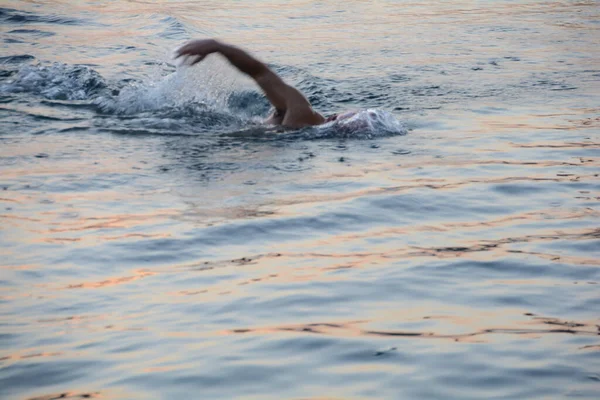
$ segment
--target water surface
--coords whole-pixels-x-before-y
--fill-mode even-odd
[[[371,1],[129,1],[95,2],[5,0],[0,11],[2,57],[0,61],[0,397],[10,399],[98,398],[383,399],[595,399],[600,391],[600,261],[599,54],[597,49],[600,14],[597,1]],[[366,130],[334,126],[283,132],[259,124],[269,105],[253,84],[215,56],[195,68],[176,68],[170,56],[174,48],[189,38],[215,36],[249,49],[307,95],[318,110],[326,114],[352,109],[371,110],[381,118]]]

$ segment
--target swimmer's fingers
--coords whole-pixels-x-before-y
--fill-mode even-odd
[[[182,55],[181,58],[177,57],[175,59],[175,64],[177,67],[181,67],[185,66],[190,67],[198,63],[203,60],[206,56],[190,55]]]
[[[191,62],[190,66],[192,66],[198,63],[203,60],[206,56],[207,55],[197,55],[193,61]]]
[[[218,44],[215,40],[209,39],[205,39],[203,40],[194,40],[184,45],[176,51],[176,58],[186,55],[190,56],[193,55],[198,56],[203,58],[207,55],[217,51]]]
[[[193,54],[192,47],[192,43],[190,43],[178,48],[175,52],[175,59],[176,59],[183,56],[189,56]]]
[[[198,63],[204,59],[207,55],[199,52],[192,46],[195,43],[189,43],[174,51],[173,59],[177,61],[177,66],[184,66],[182,65],[192,66]]]

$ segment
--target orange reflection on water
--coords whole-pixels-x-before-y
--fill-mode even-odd
[[[364,269],[382,265],[388,265],[392,262],[414,258],[433,257],[438,259],[459,258],[474,260],[494,261],[512,257],[516,254],[524,254],[539,257],[551,262],[568,263],[575,265],[600,266],[600,261],[592,258],[512,249],[512,245],[520,243],[535,243],[559,240],[586,240],[599,234],[597,230],[574,230],[568,231],[541,233],[534,235],[515,236],[494,240],[483,240],[473,243],[458,243],[453,246],[437,247],[395,246],[391,249],[389,244],[373,245],[368,252],[327,253],[311,251],[315,246],[314,242],[305,242],[303,247],[298,243],[294,244],[294,252],[263,254],[239,259],[197,263],[176,267],[206,273],[219,273],[218,269],[245,267],[239,271],[246,276],[209,285],[204,284],[198,288],[190,288],[168,293],[172,296],[205,296],[206,300],[217,300],[216,296],[231,295],[240,296],[257,284],[278,285],[292,285],[303,282],[330,282],[343,281],[348,278],[342,274],[332,273],[339,270]],[[351,236],[331,237],[327,240],[316,240],[319,247],[348,248],[347,240],[352,240]],[[513,280],[510,284],[526,284],[550,286],[557,282],[539,280]],[[399,231],[392,229],[384,232],[391,237],[398,235]],[[502,282],[484,281],[485,285],[503,284]],[[370,232],[369,237],[378,236]]]
[[[35,358],[42,358],[59,356],[63,354],[62,352],[38,352],[36,353],[16,354],[12,354],[5,356],[0,357],[0,361],[12,361],[28,359]]]
[[[153,276],[157,273],[147,270],[134,270],[134,275],[129,276],[119,277],[110,278],[105,280],[92,282],[86,282],[75,284],[70,284],[62,289],[74,289],[91,288],[93,289],[119,285],[130,282],[150,276]]]
[[[54,238],[51,237],[47,238],[43,238],[39,240],[39,242],[50,243],[65,243],[78,242],[82,240],[81,238],[64,238],[58,237]]]
[[[150,238],[167,238],[173,236],[169,233],[144,234],[140,233],[129,233],[131,234],[126,234],[115,236],[99,236],[99,239],[110,241],[117,240],[117,241],[127,239],[137,239],[141,238],[145,239]]]
[[[15,270],[28,270],[39,269],[40,267],[39,265],[27,264],[25,265],[12,265],[0,266],[0,269]]]
[[[128,214],[112,215],[104,217],[89,217],[81,218],[73,222],[65,223],[61,223],[59,228],[51,228],[46,230],[36,232],[40,233],[74,232],[101,229],[130,229],[139,226],[144,223],[156,223],[156,219],[161,218],[166,218],[175,215],[175,211],[161,210],[161,212],[138,214]]]

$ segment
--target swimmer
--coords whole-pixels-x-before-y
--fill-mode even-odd
[[[349,112],[342,114],[336,114],[326,118],[314,110],[305,96],[297,89],[287,84],[273,71],[269,67],[240,48],[212,39],[201,39],[188,42],[176,51],[175,57],[195,57],[191,64],[191,66],[201,61],[210,54],[218,53],[225,57],[233,66],[243,73],[251,77],[258,85],[264,93],[274,109],[266,119],[264,123],[292,128],[298,128],[317,125],[337,120],[348,119],[357,113]]]

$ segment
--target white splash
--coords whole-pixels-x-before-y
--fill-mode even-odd
[[[98,98],[95,102],[102,110],[120,114],[131,114],[162,109],[166,107],[176,107],[192,103],[200,104],[212,109],[223,112],[227,110],[227,99],[235,89],[240,87],[240,75],[218,58],[212,57],[193,67],[182,65],[173,72],[165,76],[163,71],[158,70],[152,75],[143,81],[130,83],[121,89],[118,95]]]
[[[331,138],[338,137],[362,139],[370,139],[380,137],[403,135],[408,134],[408,127],[392,114],[386,111],[378,109],[367,109],[355,112],[351,116],[326,123],[306,132],[306,135],[311,138]]]

